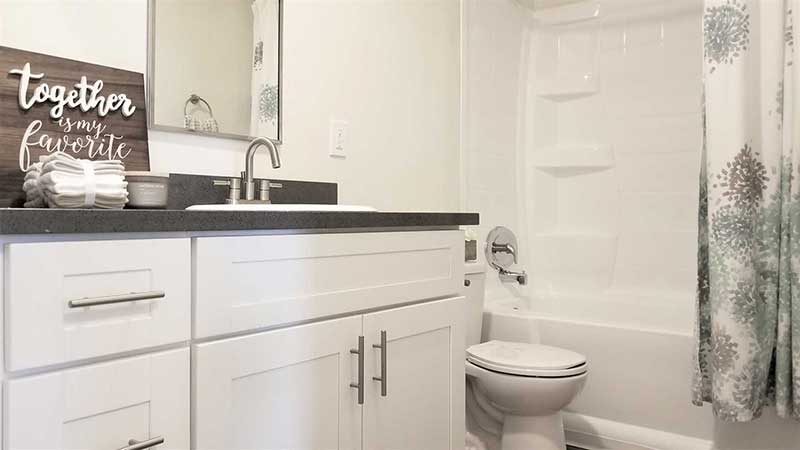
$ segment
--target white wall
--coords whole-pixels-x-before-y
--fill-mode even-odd
[[[285,76],[283,169],[271,170],[264,155],[257,157],[256,176],[339,182],[340,203],[368,204],[384,210],[456,210],[459,206],[459,155],[460,5],[458,0],[418,0],[389,2],[374,0],[285,0]],[[147,0],[3,0],[0,4],[0,44],[142,72],[146,71]],[[233,175],[242,171],[245,142],[158,132],[150,132],[151,168],[161,171]],[[345,160],[328,157],[329,122],[332,118],[349,121],[349,143]]]
[[[476,228],[479,243],[483,243],[488,232],[496,226],[509,227],[521,239],[525,238],[524,214],[525,206],[520,187],[524,179],[524,165],[519,159],[519,149],[523,126],[521,119],[525,102],[522,80],[527,73],[526,38],[530,18],[525,10],[514,0],[464,0],[463,5],[463,34],[462,148],[463,206],[465,210],[480,211],[482,224]],[[495,271],[487,275],[487,297],[505,297],[515,286],[500,282]],[[521,264],[529,256],[523,251]]]

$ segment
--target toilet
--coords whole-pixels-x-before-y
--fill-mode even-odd
[[[467,395],[474,395],[467,403],[470,414],[483,416],[488,421],[500,424],[498,429],[494,430],[500,440],[502,450],[564,450],[566,446],[561,412],[582,390],[588,375],[586,356],[569,350],[535,343],[510,342],[497,340],[480,343],[483,311],[485,273],[482,266],[470,263],[467,267],[465,280],[467,303],[467,347],[465,365],[468,389]]]

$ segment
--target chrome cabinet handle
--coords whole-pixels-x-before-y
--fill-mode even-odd
[[[149,292],[144,292],[107,296],[87,298],[69,300],[68,305],[71,308],[77,308],[104,305],[155,299],[160,299],[165,297],[165,291],[147,291]]]
[[[364,400],[364,336],[359,336],[358,341],[358,349],[350,349],[350,354],[358,354],[358,383],[350,383],[350,387],[358,390],[358,404],[363,406]]]
[[[387,334],[385,330],[381,330],[381,344],[373,344],[373,348],[380,349],[381,351],[381,370],[380,377],[372,377],[372,379],[381,383],[381,396],[386,397],[387,395]]]
[[[120,449],[121,450],[142,450],[150,448],[164,443],[166,441],[162,435],[158,437],[143,441],[138,441],[134,439],[130,439],[127,446]]]

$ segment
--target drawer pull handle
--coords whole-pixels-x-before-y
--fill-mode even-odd
[[[358,349],[350,349],[350,353],[358,355],[358,383],[350,383],[350,387],[357,389],[358,395],[358,404],[363,406],[364,400],[364,336],[359,336],[358,341]]]
[[[138,441],[131,438],[128,443],[129,445],[119,450],[142,450],[150,448],[164,443],[166,441],[162,435],[158,437],[143,441]]]
[[[160,299],[165,297],[165,291],[150,291],[146,292],[133,293],[109,296],[98,297],[69,300],[68,305],[71,308],[77,308],[122,303],[146,300]]]
[[[381,372],[380,377],[372,377],[374,381],[379,381],[381,384],[381,396],[386,397],[387,395],[387,332],[384,330],[382,330],[380,336],[380,344],[373,344],[373,348],[380,349],[381,351]]]

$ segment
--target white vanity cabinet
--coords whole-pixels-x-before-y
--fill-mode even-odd
[[[464,441],[464,363],[463,234],[459,229],[306,234],[228,235],[177,233],[124,237],[103,235],[85,236],[75,240],[41,237],[7,239],[2,247],[3,334],[2,450],[100,450],[144,447],[159,450],[303,449],[308,450],[461,449]]]
[[[8,450],[62,450],[119,449],[128,446],[131,439],[141,441],[163,438],[163,444],[156,448],[181,450],[189,448],[189,349],[183,349],[118,360],[7,381],[5,388],[6,442],[4,448]]]
[[[442,450],[463,448],[464,418],[464,378],[463,297],[458,297],[363,315],[326,321],[196,345],[193,352],[193,381],[195,400],[193,431],[195,450],[293,449],[298,450],[340,449],[431,449]],[[359,337],[363,337],[363,359],[359,367]],[[386,379],[386,395],[382,397],[381,382],[374,378]],[[382,330],[386,336],[386,352],[380,347]],[[383,371],[382,358],[385,354],[387,372]],[[363,389],[363,401],[359,405],[359,389]]]

